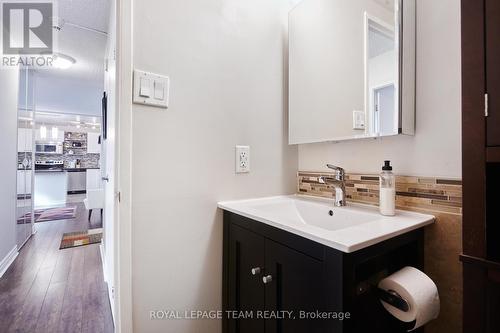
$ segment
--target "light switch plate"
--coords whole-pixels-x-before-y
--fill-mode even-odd
[[[364,130],[365,128],[365,115],[364,111],[360,111],[354,110],[353,113],[353,129],[356,130]]]
[[[236,146],[235,152],[236,154],[235,159],[236,157],[236,162],[235,169],[236,173],[246,173],[250,172],[250,147],[248,146]]]
[[[147,105],[164,108],[168,108],[169,102],[169,77],[134,69],[133,103]]]

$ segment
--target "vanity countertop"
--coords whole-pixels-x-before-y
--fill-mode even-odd
[[[299,195],[291,195],[231,201],[223,201],[218,203],[219,208],[269,225],[292,233],[346,253],[350,253],[425,226],[434,223],[435,216],[406,211],[397,210],[395,216],[384,216],[379,213],[378,207],[366,205],[350,203],[345,207],[334,207],[332,199],[315,198]]]

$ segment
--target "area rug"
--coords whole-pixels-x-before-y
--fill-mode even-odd
[[[68,219],[72,219],[76,217],[76,206],[71,207],[60,207],[44,209],[39,209],[35,210],[35,222],[44,222],[48,221]]]
[[[92,229],[85,231],[74,232],[68,233],[64,233],[60,245],[60,249],[64,249],[92,244],[101,243],[102,238],[103,230],[102,228],[95,228],[97,229]]]

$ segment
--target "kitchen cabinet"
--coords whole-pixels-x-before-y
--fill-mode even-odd
[[[32,129],[22,128],[18,128],[18,151],[21,152],[32,152],[33,150],[33,131]]]
[[[86,172],[87,172],[86,181],[86,188],[87,190],[98,189],[102,188],[101,171],[100,169],[87,169]]]
[[[32,171],[30,170],[18,170],[17,173],[17,192],[18,196],[20,195],[31,194],[32,180]]]
[[[36,172],[34,175],[35,186],[34,187],[34,207],[44,207],[62,205],[66,204],[67,197],[68,179],[67,172],[53,171],[55,172]]]
[[[223,333],[263,332],[270,333],[349,333],[373,331],[396,332],[403,332],[408,328],[405,323],[399,322],[386,312],[379,300],[377,291],[374,287],[380,279],[406,266],[412,266],[423,269],[423,228],[393,238],[352,253],[345,253],[323,245],[302,237],[228,211],[224,211],[223,276],[223,308],[226,314],[223,324]],[[251,317],[246,318],[226,316],[231,313],[252,313]],[[317,314],[328,318],[318,319]]]
[[[89,132],[87,135],[87,153],[101,153],[101,145],[99,142],[99,138],[100,134],[98,133],[93,133]]]
[[[42,139],[41,135],[40,128],[35,129],[35,141],[38,142],[56,142],[60,143],[64,142],[64,131],[63,131],[59,129],[57,135],[56,139],[52,137],[52,127],[50,126],[46,126],[46,137]]]
[[[18,170],[17,173],[17,195],[24,195],[25,193],[25,188],[26,184],[25,177],[25,171],[23,170]]]

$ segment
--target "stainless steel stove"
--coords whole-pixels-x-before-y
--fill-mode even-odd
[[[35,171],[38,172],[63,172],[64,170],[64,162],[62,161],[47,160],[43,161],[37,160],[35,163]]]

